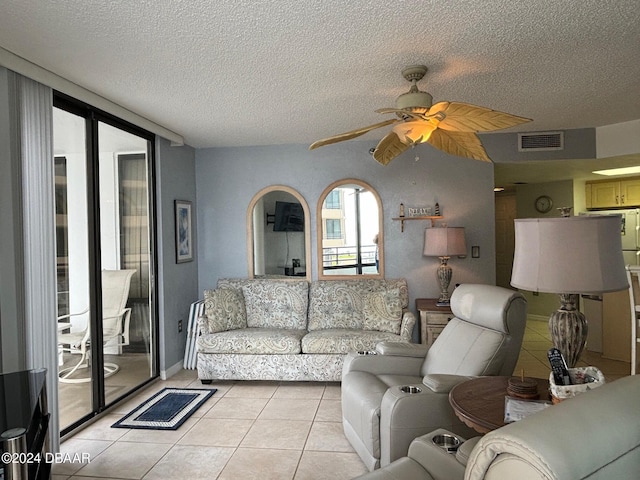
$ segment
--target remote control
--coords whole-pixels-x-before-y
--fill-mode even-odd
[[[556,385],[571,385],[572,383],[569,374],[566,362],[561,352],[556,348],[551,348],[548,352],[548,357],[551,367]]]

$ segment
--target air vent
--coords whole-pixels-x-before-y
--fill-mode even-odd
[[[538,132],[534,133],[518,133],[518,151],[522,152],[541,151],[545,151],[564,150],[564,132]]]

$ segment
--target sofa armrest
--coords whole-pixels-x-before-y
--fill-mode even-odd
[[[428,388],[435,393],[449,393],[452,388],[465,381],[470,380],[477,377],[469,376],[442,374],[428,374],[423,379],[423,384]]]
[[[416,318],[414,314],[410,311],[404,311],[401,322],[401,326],[400,335],[402,339],[408,342],[412,342],[414,327],[416,323]]]

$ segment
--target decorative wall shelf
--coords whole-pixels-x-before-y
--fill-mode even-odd
[[[410,220],[431,220],[431,224],[432,228],[434,226],[434,222],[437,220],[443,219],[443,216],[409,216],[407,217],[395,217],[391,219],[395,220],[399,220],[401,223],[401,232],[404,232],[404,222]]]

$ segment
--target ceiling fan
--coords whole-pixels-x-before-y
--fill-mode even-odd
[[[372,125],[347,132],[314,142],[309,148],[311,150],[322,146],[352,139],[378,128],[393,125],[393,130],[379,142],[372,154],[376,161],[385,165],[410,147],[426,142],[439,149],[453,155],[484,161],[491,161],[475,132],[499,130],[532,121],[529,119],[462,102],[439,102],[432,105],[432,95],[418,89],[417,82],[423,78],[427,71],[427,66],[417,65],[405,68],[402,72],[403,77],[412,84],[409,91],[396,98],[396,108],[382,108],[375,111],[382,114],[393,113],[398,117]]]

